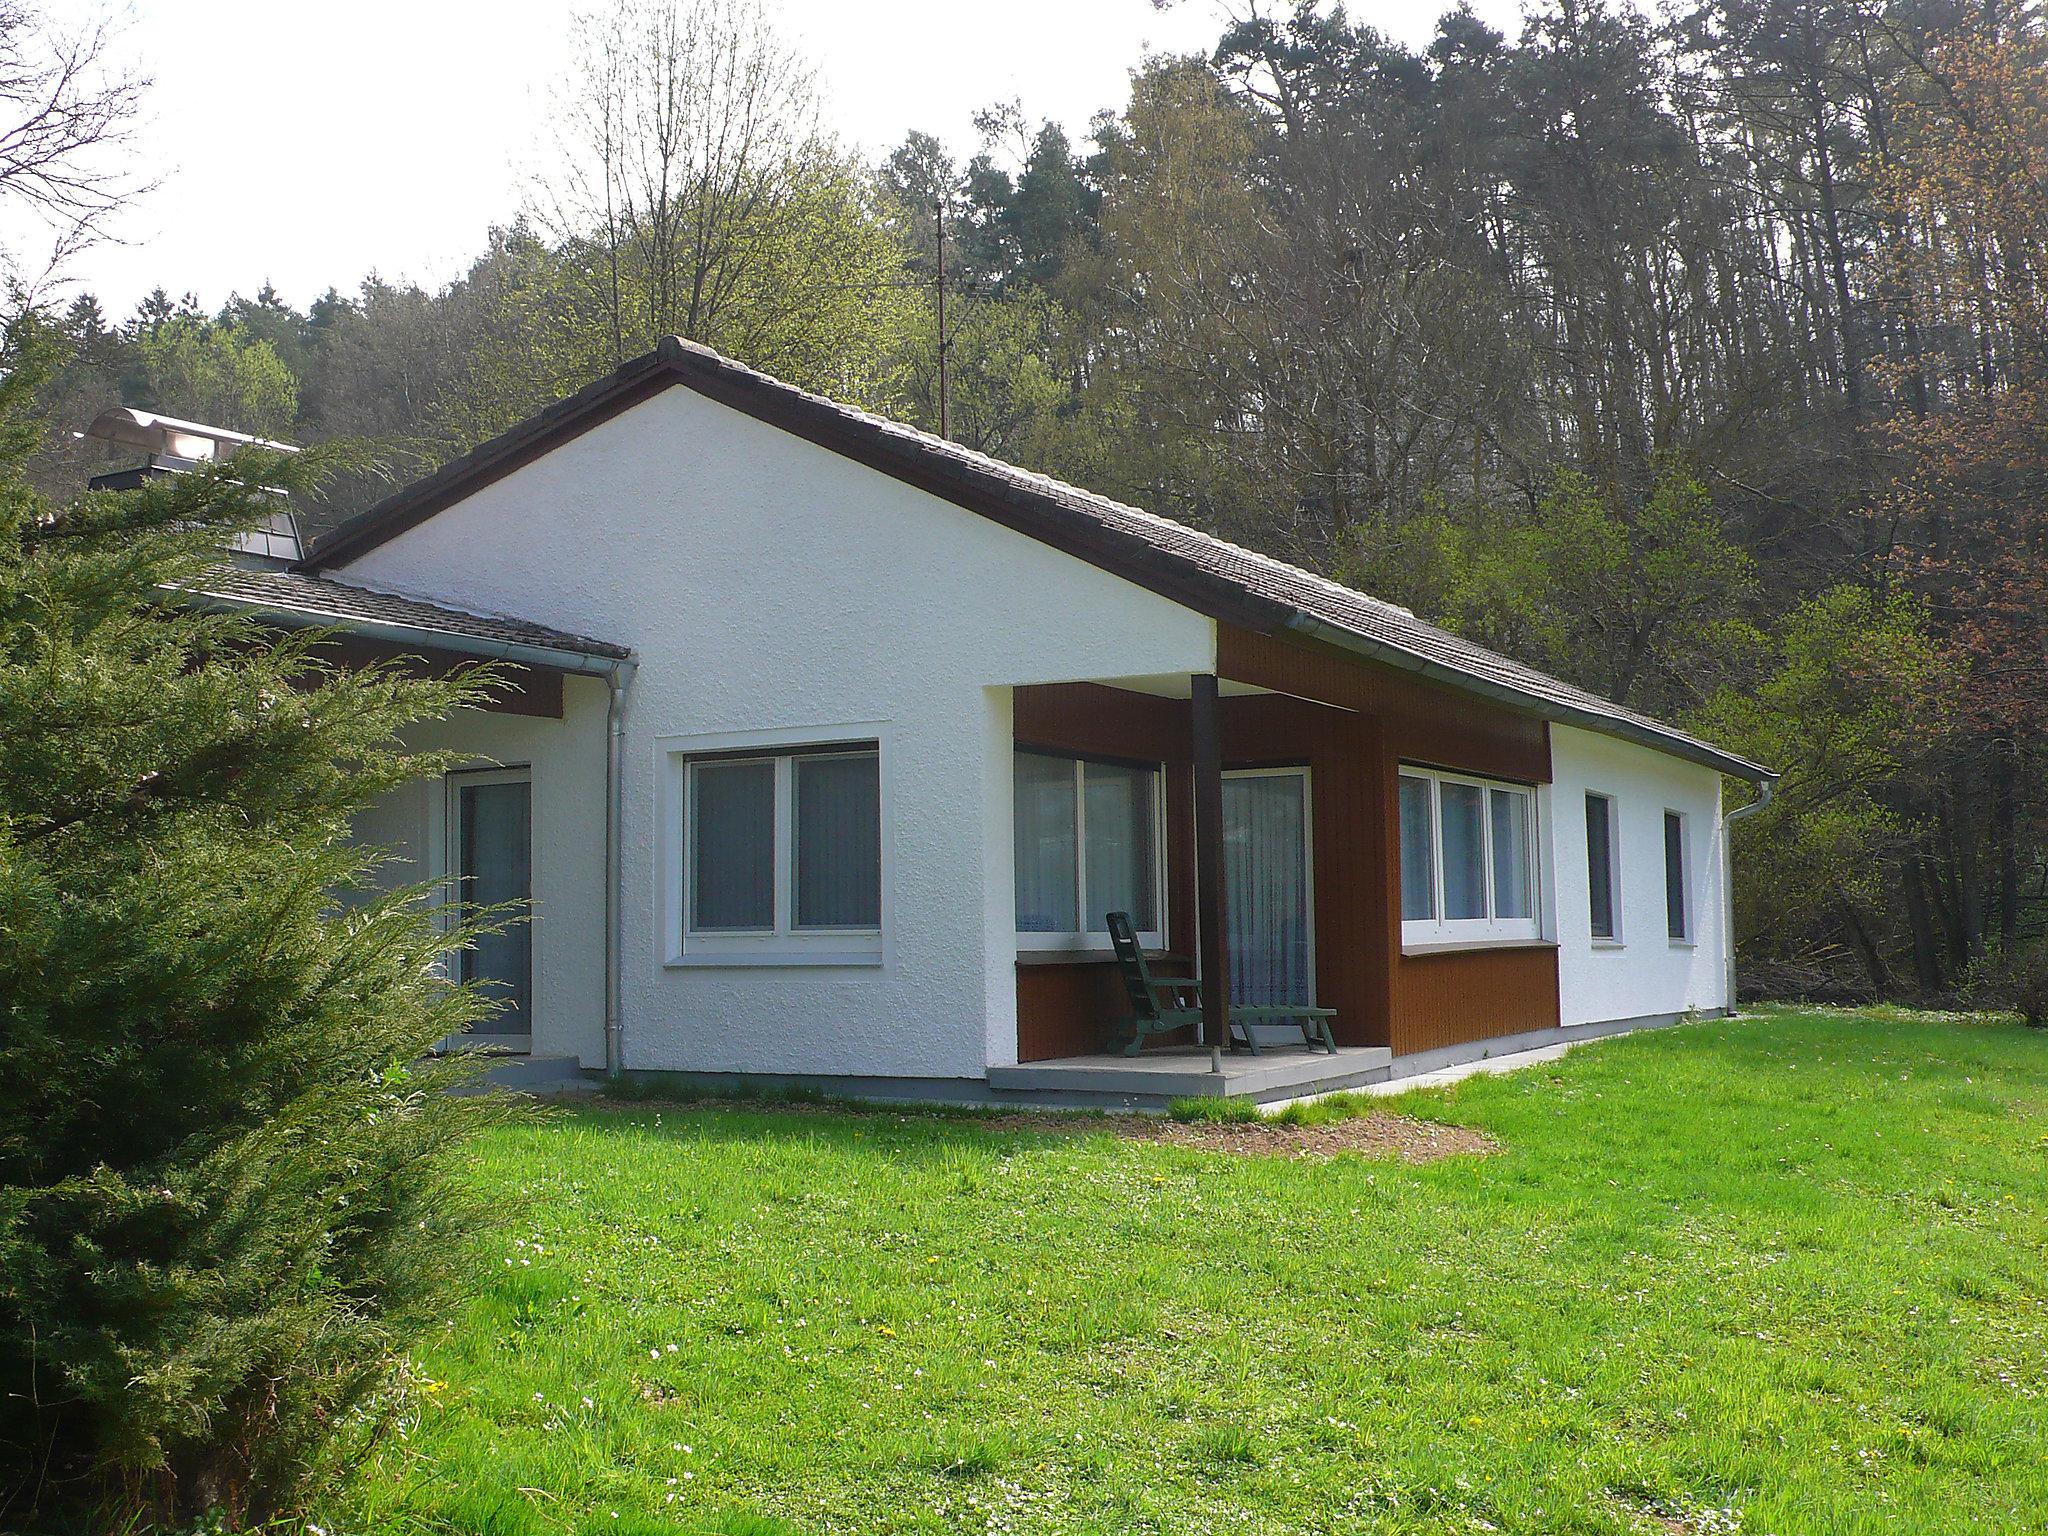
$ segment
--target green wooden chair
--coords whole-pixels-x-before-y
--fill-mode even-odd
[[[1129,1041],[1122,1046],[1125,1055],[1139,1055],[1146,1037],[1193,1027],[1199,1040],[1203,1017],[1200,979],[1192,976],[1162,975],[1152,971],[1127,912],[1107,913],[1106,925],[1132,1011]],[[1234,1034],[1227,1043],[1235,1050],[1240,1042],[1255,1056],[1263,1052],[1252,1025],[1293,1023],[1301,1029],[1305,1042],[1337,1054],[1330,1024],[1336,1010],[1299,1005],[1232,1006],[1228,1009],[1228,1027]]]

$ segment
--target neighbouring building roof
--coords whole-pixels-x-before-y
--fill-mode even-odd
[[[304,573],[223,565],[187,589],[195,599],[250,612],[288,627],[335,627],[400,643],[456,650],[481,656],[500,656],[577,671],[577,661],[608,663],[630,657],[629,648],[506,616],[477,614]]]
[[[1695,736],[1455,636],[1402,608],[1163,517],[1011,465],[924,432],[788,385],[701,346],[671,337],[646,354],[438,469],[315,540],[300,568],[314,571],[341,565],[540,456],[563,441],[677,384],[983,515],[1213,617],[1266,633],[1295,633],[1529,713],[1628,739],[1751,780],[1776,775]]]

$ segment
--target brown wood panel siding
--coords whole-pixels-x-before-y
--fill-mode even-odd
[[[1399,958],[1395,992],[1392,1049],[1400,1054],[1558,1026],[1559,1020],[1557,951],[1548,946],[1467,951]]]
[[[1025,1062],[1099,1053],[1108,1048],[1111,1029],[1131,1015],[1114,962],[1091,961],[1074,963],[1019,963],[1017,967],[1018,1011],[1018,1060]],[[1148,1037],[1148,1046],[1190,1042],[1191,1031]],[[1171,957],[1160,964],[1161,971],[1178,971],[1190,962]]]
[[[1533,783],[1547,783],[1551,776],[1547,725],[1542,719],[1523,716],[1468,695],[1311,643],[1261,634],[1225,624],[1218,628],[1218,670],[1224,677],[1375,716],[1385,722],[1388,741],[1399,759]]]

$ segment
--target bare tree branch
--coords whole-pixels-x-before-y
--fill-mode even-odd
[[[26,213],[51,230],[51,245],[39,276],[23,277],[19,251],[5,252],[17,287],[31,292],[46,283],[84,249],[103,237],[107,217],[153,184],[136,173],[124,154],[148,78],[114,59],[117,26],[107,13],[67,31],[29,0],[0,0],[0,206]]]

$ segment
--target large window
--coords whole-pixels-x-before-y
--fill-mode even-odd
[[[842,958],[851,963],[878,958],[882,921],[879,751],[872,742],[691,757],[683,761],[683,867],[681,872],[684,952],[700,956]]]
[[[1538,937],[1535,870],[1535,797],[1530,788],[1405,767],[1399,777],[1400,873],[1404,945],[1532,939]]]
[[[1681,813],[1666,809],[1663,820],[1668,937],[1675,942],[1688,943],[1692,941],[1692,910],[1686,817]]]
[[[1597,942],[1620,942],[1618,915],[1619,858],[1615,803],[1611,796],[1588,791],[1585,801],[1590,933]]]
[[[1014,824],[1018,944],[1021,949],[1108,947],[1106,913],[1128,911],[1143,943],[1156,947],[1162,943],[1160,871],[1161,774],[1156,766],[1111,763],[1021,751],[1015,755]]]

